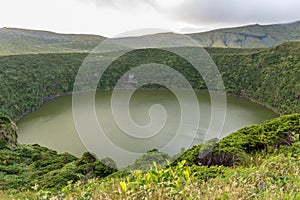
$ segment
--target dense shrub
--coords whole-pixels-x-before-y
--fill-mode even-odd
[[[242,129],[229,135],[218,142],[212,149],[212,151],[203,157],[199,157],[194,160],[195,164],[206,165],[219,165],[232,166],[235,162],[240,161],[244,158],[243,157],[258,151],[267,150],[272,150],[277,149],[281,146],[290,146],[294,143],[298,141],[297,137],[299,137],[300,131],[300,114],[293,114],[284,116],[267,121],[265,123],[256,125],[249,126]],[[194,155],[194,152],[191,153]]]
[[[167,153],[161,152],[160,153],[157,149],[153,149],[146,152],[146,153],[140,156],[130,165],[125,169],[128,170],[139,170],[146,171],[150,170],[153,166],[154,161],[156,163],[158,168],[164,167],[167,165],[167,161],[170,161],[171,159],[171,158]]]
[[[86,181],[91,178],[102,178],[108,176],[117,170],[103,164],[89,153],[85,153],[81,158],[77,158],[74,156],[67,153],[58,154],[58,153],[50,149],[36,145],[19,145],[18,147],[14,148],[6,146],[6,148],[0,149],[0,190],[16,189],[20,190],[25,189],[30,189],[36,185],[40,188],[47,189],[54,191],[60,190],[63,186],[67,185],[69,181],[75,181],[82,180]]]

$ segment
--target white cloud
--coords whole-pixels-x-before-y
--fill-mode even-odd
[[[141,28],[156,28],[167,29],[175,31],[190,31],[205,30],[213,28],[252,23],[271,23],[295,21],[300,19],[300,1],[296,0],[263,0],[265,1],[257,0],[246,1],[238,0],[62,0],[1,0],[0,22],[0,26],[8,26],[25,28],[42,29],[59,32],[76,33],[93,33],[108,36],[113,36],[129,30]]]
[[[156,0],[78,0],[76,1],[87,2],[91,2],[95,4],[97,6],[101,8],[105,8],[110,7],[117,9],[123,10],[129,8],[135,10],[142,7],[149,6],[155,6],[156,4]]]

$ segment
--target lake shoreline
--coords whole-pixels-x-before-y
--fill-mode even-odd
[[[69,95],[85,93],[94,92],[109,91],[113,91],[114,89],[112,88],[108,88],[110,89],[98,89],[95,91],[85,91],[77,92],[71,91],[73,92],[67,92],[43,98],[43,102],[38,106],[32,108],[24,112],[18,117],[16,119],[15,123],[16,123],[24,117],[29,114],[41,108],[44,104],[53,100],[57,98]],[[248,97],[249,96],[244,95],[240,95],[228,93],[225,92],[227,98],[228,95],[237,97],[248,100],[261,106],[273,111],[275,113],[279,116],[282,115],[279,113],[273,108],[255,100]],[[167,90],[169,89],[163,88],[154,88],[156,89],[148,88],[144,88],[140,89],[137,89],[137,91],[162,91]],[[210,92],[206,89],[204,90],[193,90],[196,92]],[[218,91],[214,91],[212,92],[219,93]],[[127,89],[130,90],[130,89],[131,88]],[[124,90],[126,89],[121,89]]]

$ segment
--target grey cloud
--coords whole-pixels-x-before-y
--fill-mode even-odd
[[[175,8],[171,9],[166,9],[167,16],[172,18],[178,20],[192,24],[204,25],[205,24],[219,24],[242,23],[258,22],[263,23],[279,22],[288,21],[294,21],[300,19],[300,14],[299,10],[300,6],[300,1],[296,0],[286,0],[282,1],[274,0],[250,0],[248,1],[238,0],[187,0],[182,3],[182,4]]]
[[[300,4],[300,0],[250,0],[246,1],[242,0],[173,0],[175,1],[167,0],[78,0],[81,1],[93,1],[97,6],[102,7],[110,6],[130,12],[135,9],[139,9],[142,6],[148,6],[153,8],[158,13],[174,21],[183,22],[194,26],[201,25],[222,25],[254,23],[271,23],[280,22],[295,21],[300,19],[300,11],[299,13]],[[169,6],[165,5],[169,2]]]

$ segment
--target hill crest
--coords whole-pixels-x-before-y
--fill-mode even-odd
[[[106,38],[98,35],[82,34],[62,34],[49,31],[34,30],[6,27],[0,28],[0,55],[36,54],[39,53],[70,53],[89,52]],[[214,47],[237,48],[266,48],[273,47],[285,42],[294,41],[300,41],[300,20],[292,23],[264,25],[256,24],[230,28],[223,28],[205,32],[185,34],[196,40],[204,47]],[[160,33],[140,36],[138,36],[143,38],[160,37],[168,37],[168,33]],[[134,39],[136,37],[130,37]]]

